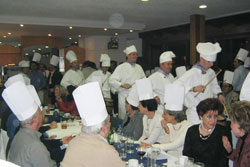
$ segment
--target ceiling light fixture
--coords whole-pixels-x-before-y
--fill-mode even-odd
[[[30,53],[25,53],[26,56],[30,55],[28,54]]]
[[[50,37],[53,35],[49,34],[47,35]]]
[[[69,40],[72,40],[71,36],[70,38],[69,36]]]
[[[82,37],[79,33],[78,37],[81,38]]]
[[[45,48],[49,48],[49,46],[45,46]]]
[[[11,32],[8,32],[8,35],[11,35]]]
[[[134,30],[129,30],[130,33],[134,32],[132,31]]]
[[[38,48],[39,51],[41,51],[41,48]]]
[[[119,35],[117,34],[119,33],[115,33],[115,36]]]
[[[35,50],[32,50],[32,52],[35,52]]]
[[[104,28],[104,31],[107,31],[107,28]]]
[[[7,36],[3,36],[3,38],[7,38]]]
[[[20,27],[24,27],[24,25],[22,24],[20,24]]]
[[[71,27],[70,25],[69,29],[73,29],[72,25]]]
[[[1,44],[2,44],[1,40],[0,43]]]
[[[143,2],[148,2],[150,0],[140,0]]]
[[[19,44],[18,42],[18,46],[21,46],[20,42]]]
[[[204,4],[199,6],[200,9],[204,9],[207,8],[207,5]]]
[[[77,44],[79,42],[75,41],[74,43]]]

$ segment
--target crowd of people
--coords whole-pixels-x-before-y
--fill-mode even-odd
[[[221,70],[215,72],[212,68],[218,53],[222,50],[219,43],[197,43],[196,49],[200,56],[198,62],[188,71],[184,66],[176,68],[176,78],[171,73],[173,66],[173,59],[177,56],[171,51],[163,52],[159,58],[159,69],[147,77],[140,65],[136,63],[138,55],[135,45],[125,47],[126,61],[116,67],[116,63],[106,54],[100,54],[100,69],[97,70],[95,63],[88,61],[84,62],[80,70],[76,53],[71,50],[66,53],[66,60],[70,63],[70,67],[63,75],[58,69],[59,58],[55,55],[51,56],[48,72],[44,65],[40,63],[41,57],[40,53],[35,53],[31,62],[24,60],[19,63],[20,73],[9,78],[1,85],[1,132],[6,131],[9,136],[9,140],[4,158],[18,165],[28,167],[45,167],[55,166],[59,164],[63,167],[74,166],[74,167],[91,166],[115,167],[126,166],[113,146],[109,144],[107,140],[112,124],[121,124],[123,134],[140,143],[140,147],[151,147],[161,149],[176,157],[184,155],[194,159],[194,162],[204,163],[206,167],[223,167],[229,166],[231,160],[235,167],[244,167],[250,164],[250,154],[249,150],[250,138],[249,134],[250,120],[250,76],[248,72],[248,66],[245,62],[248,58],[248,51],[241,48],[234,60],[235,72],[225,70],[223,81],[218,82],[217,77]],[[48,139],[42,133],[51,128],[57,128],[57,123],[53,122],[47,127],[41,125],[45,120],[43,116],[43,105],[57,108],[61,111],[81,118],[83,124],[81,134],[75,137],[69,136],[65,137],[61,140]],[[114,107],[108,108],[110,102],[114,103]]]

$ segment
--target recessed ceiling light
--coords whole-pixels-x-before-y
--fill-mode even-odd
[[[150,0],[140,0],[143,2],[148,2]]]
[[[82,37],[79,33],[78,37],[81,38]]]
[[[74,43],[77,44],[79,42],[75,41]]]
[[[70,38],[69,36],[69,40],[72,40],[71,36]]]
[[[104,28],[104,31],[107,31],[107,28]]]
[[[35,50],[32,50],[32,52],[35,52]]]
[[[7,38],[7,36],[3,36],[3,38]]]
[[[24,27],[24,25],[22,24],[20,24],[20,27]]]
[[[207,5],[204,4],[199,6],[200,9],[204,9],[207,8]]]
[[[41,48],[38,48],[39,51],[41,51]]]
[[[8,35],[11,35],[11,32],[8,32]]]
[[[130,33],[134,32],[132,31],[134,30],[129,30]]]
[[[26,56],[30,55],[28,54],[30,53],[25,53]]]
[[[48,36],[53,36],[50,34],[48,34]]]
[[[115,36],[119,35],[117,34],[119,33],[115,33]]]
[[[20,42],[18,45],[19,46],[21,46]]]
[[[45,48],[49,48],[49,46],[45,46]]]
[[[1,40],[0,43],[1,44],[2,44]]]
[[[74,27],[70,26],[69,29],[72,29]]]

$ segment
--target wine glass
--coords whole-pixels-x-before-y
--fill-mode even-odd
[[[138,149],[137,147],[137,152],[140,157],[141,163],[140,167],[141,166],[143,166],[142,160],[144,155],[145,155],[146,151],[147,150],[143,147],[139,147]]]
[[[131,154],[134,153],[133,149],[134,143],[134,139],[133,141],[132,137],[129,137],[127,141],[128,151],[127,152]]]

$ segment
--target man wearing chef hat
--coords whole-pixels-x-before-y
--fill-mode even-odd
[[[171,51],[166,51],[161,54],[159,60],[160,65],[160,69],[155,72],[151,75],[149,77],[150,81],[151,79],[154,94],[158,104],[159,104],[163,103],[164,97],[164,95],[165,85],[168,84],[172,83],[174,80],[174,78],[172,74],[171,75],[172,66],[172,62],[173,64],[172,58],[176,57],[174,53]]]
[[[66,58],[69,62],[70,64],[70,68],[64,75],[61,81],[61,85],[66,88],[67,88],[67,86],[71,85],[75,87],[77,87],[83,84],[85,79],[82,72],[79,70],[79,66],[77,61],[77,57],[74,51],[70,50],[66,53]]]
[[[240,101],[247,100],[245,101],[250,101],[250,74],[249,72],[243,84],[241,89],[239,99],[240,97]]]
[[[118,92],[119,113],[118,117],[123,120],[124,120],[126,112],[125,107],[125,99],[128,95],[130,91],[130,89],[133,85],[137,79],[145,78],[145,75],[143,70],[141,66],[135,63],[138,57],[138,54],[136,49],[134,45],[132,45],[123,50],[126,55],[127,61],[123,63],[118,66],[117,67],[111,76],[109,82],[111,87]]]
[[[50,155],[47,149],[44,145],[40,140],[41,134],[38,130],[41,127],[42,123],[43,114],[39,106],[41,103],[35,89],[32,85],[26,86],[22,81],[17,81],[9,86],[4,90],[2,95],[4,99],[10,108],[19,120],[21,123],[21,127],[18,132],[15,136],[11,144],[8,156],[8,160],[18,165],[28,167],[34,166],[39,167],[53,167],[57,165],[52,159],[51,161]]]
[[[118,167],[124,167],[125,163],[121,160],[118,153],[113,146],[109,145],[106,139],[108,135],[110,128],[110,118],[107,112],[105,105],[100,87],[98,82],[92,82],[87,84],[80,86],[73,91],[73,96],[79,112],[83,124],[82,129],[82,133],[70,142],[67,149],[63,160],[61,164],[62,167],[80,167],[84,166],[89,167],[109,167],[113,166]]]
[[[41,54],[35,52],[32,60],[30,64],[30,73],[29,71],[28,76],[31,80],[31,83],[36,89],[38,93],[38,95],[40,99],[42,104],[44,104],[44,89],[46,86],[46,80],[44,74],[38,69],[41,58]]]
[[[217,55],[221,50],[219,43],[215,43],[215,44],[208,42],[206,43],[198,43],[196,47],[197,52],[200,54],[200,61],[195,64],[192,69],[189,70],[177,80],[174,82],[181,84],[185,87],[185,100],[184,104],[188,109],[186,110],[187,120],[194,124],[196,124],[200,123],[200,120],[196,111],[196,107],[199,103],[201,101],[208,98],[217,97],[224,105],[225,103],[225,99],[223,95],[220,87],[218,84],[217,78],[215,76],[215,73],[211,68],[216,60]],[[210,81],[212,82],[205,87],[205,85]],[[213,80],[211,81],[212,78]]]
[[[240,50],[239,50],[237,55],[234,61],[234,68],[235,66],[233,81],[232,80],[233,90],[238,93],[239,93],[243,83],[249,71],[244,67],[244,63],[246,58],[247,58],[249,51],[248,51],[244,49],[240,48]]]
[[[225,96],[226,106],[228,110],[230,106],[230,105],[237,101],[239,101],[239,94],[233,91],[232,81],[234,76],[234,72],[228,71],[227,70],[224,72],[224,76],[222,85],[222,89],[223,95]]]
[[[27,74],[29,73],[30,66],[30,62],[25,60],[21,60],[23,61],[20,61],[18,65],[21,69],[21,72],[20,72],[23,76],[25,79],[26,84],[30,84],[31,80],[30,82],[30,79]]]
[[[58,65],[59,61],[59,57],[54,55],[53,54],[50,60],[49,69],[48,79],[47,82],[49,89],[49,94],[48,94],[51,99],[51,104],[54,104],[55,102],[54,88],[56,84],[57,85],[60,84],[61,81],[63,76],[62,75],[59,71]]]
[[[100,81],[100,87],[101,87],[104,98],[109,98],[110,100],[111,96],[110,91],[109,78],[111,75],[111,74],[108,70],[108,69],[110,66],[110,59],[109,55],[105,54],[101,54],[100,61],[100,65],[101,69],[93,72],[90,75],[86,80],[86,83],[97,81]]]

